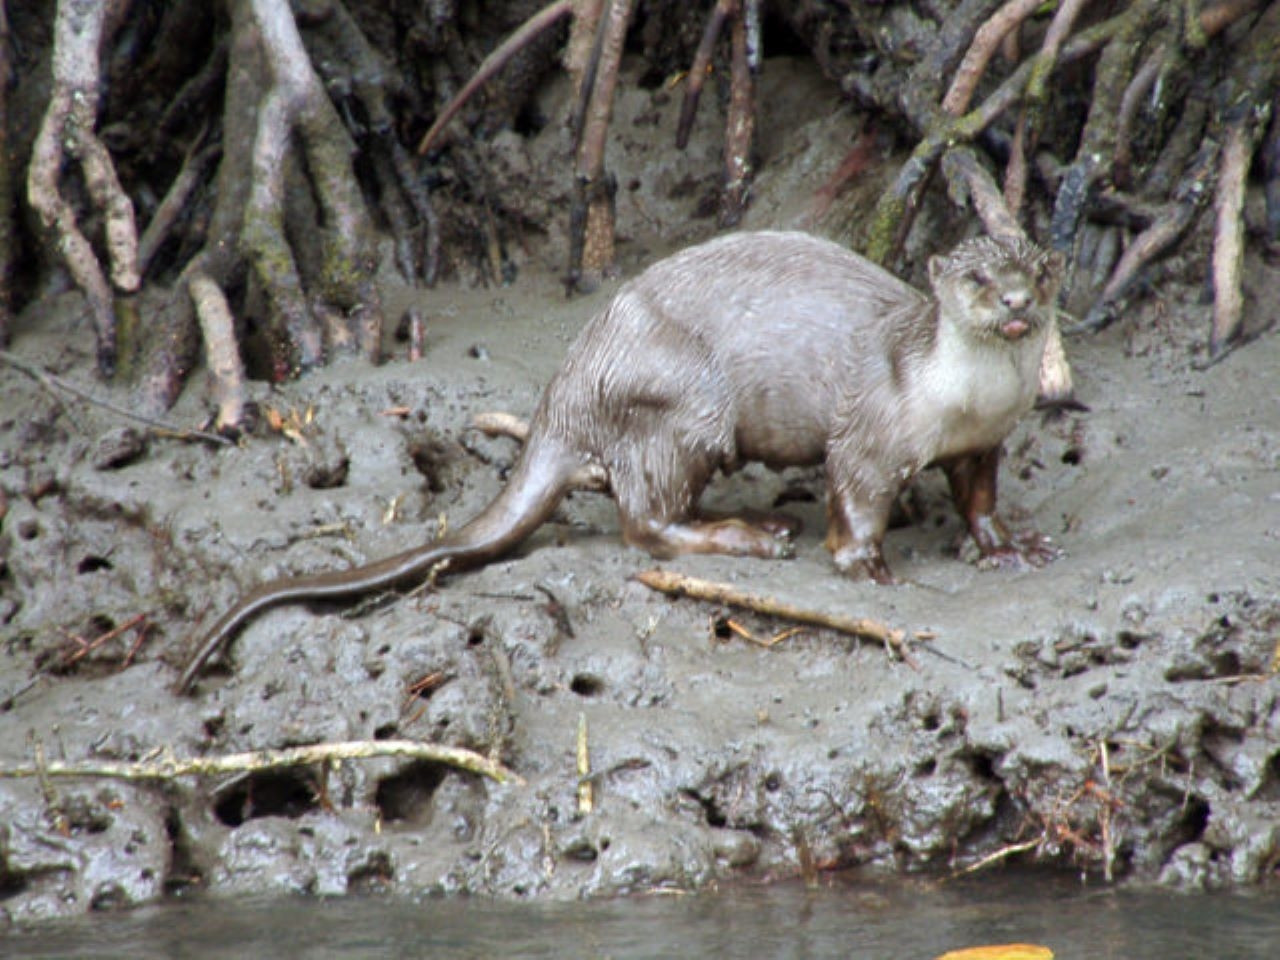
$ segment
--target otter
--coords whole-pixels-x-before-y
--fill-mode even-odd
[[[763,521],[700,515],[697,500],[716,469],[728,472],[751,460],[776,468],[825,462],[828,490],[826,546],[840,572],[892,584],[881,547],[894,499],[916,472],[932,464],[943,468],[954,500],[984,558],[1040,566],[1056,553],[1047,540],[1033,533],[1014,537],[996,515],[996,478],[1003,440],[1035,402],[1041,361],[1062,271],[1062,258],[1025,240],[970,239],[928,263],[931,296],[836,243],[799,232],[762,232],[725,235],[661,260],[621,287],[608,305],[585,325],[539,402],[521,455],[503,491],[472,521],[441,539],[357,568],[265,583],[246,595],[210,628],[181,674],[177,689],[187,691],[206,662],[241,625],[264,608],[289,601],[349,597],[424,577],[446,563],[449,571],[484,564],[510,551],[542,524],[585,473],[605,480],[616,501],[624,540],[660,558],[699,552],[770,558],[791,556],[795,525],[774,515]]]

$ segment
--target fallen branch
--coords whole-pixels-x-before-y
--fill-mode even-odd
[[[157,780],[165,781],[184,776],[266,771],[309,764],[384,757],[399,757],[436,762],[488,777],[500,783],[524,784],[523,779],[503,765],[470,750],[407,740],[333,742],[271,750],[261,750],[214,756],[179,758],[167,747],[155,759],[136,761],[91,761],[73,762],[51,761],[0,767],[0,778],[53,777],[98,777],[138,781]]]
[[[652,569],[636,574],[635,579],[652,589],[671,595],[683,595],[696,599],[742,607],[758,613],[834,630],[854,636],[876,640],[893,650],[906,663],[914,669],[919,669],[906,644],[904,632],[867,618],[857,618],[802,608],[770,597],[745,592],[727,584],[719,583],[660,569]]]

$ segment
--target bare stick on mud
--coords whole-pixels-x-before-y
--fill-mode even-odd
[[[386,757],[399,757],[445,764],[504,783],[523,784],[523,780],[509,768],[470,750],[407,740],[333,742],[279,749],[258,750],[234,754],[180,758],[167,749],[156,759],[145,761],[93,761],[75,762],[47,761],[0,768],[0,778],[55,777],[97,777],[139,781],[156,780],[167,781],[183,776],[265,771],[309,764]]]
[[[636,574],[635,579],[652,589],[671,595],[683,595],[696,599],[742,607],[757,613],[835,630],[846,634],[878,641],[890,648],[906,663],[914,669],[919,668],[906,645],[903,632],[868,618],[856,618],[803,608],[767,596],[750,593],[729,585],[655,568]]]

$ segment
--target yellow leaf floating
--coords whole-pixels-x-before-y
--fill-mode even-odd
[[[973,947],[948,952],[940,956],[935,960],[1053,960],[1054,954],[1049,948],[1038,945],[1021,943],[1016,944],[992,945]]]

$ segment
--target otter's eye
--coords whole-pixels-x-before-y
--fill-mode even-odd
[[[966,272],[965,277],[969,282],[979,286],[987,286],[990,282],[990,278],[986,271],[979,268],[972,268]]]

